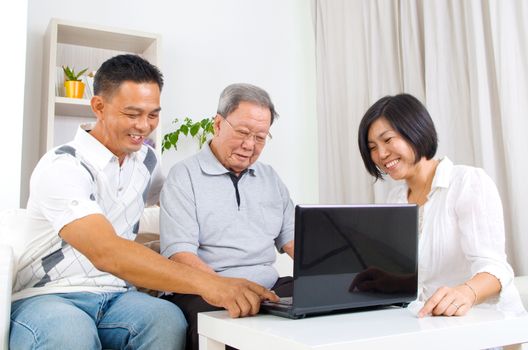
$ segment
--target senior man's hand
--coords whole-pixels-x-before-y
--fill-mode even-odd
[[[202,296],[206,302],[212,305],[225,308],[233,318],[249,316],[257,314],[259,310],[261,301],[265,300],[276,301],[279,299],[275,293],[253,282],[243,279],[231,278],[215,277],[212,284]]]

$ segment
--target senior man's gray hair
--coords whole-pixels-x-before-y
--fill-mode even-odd
[[[219,114],[225,118],[231,113],[236,110],[241,102],[250,102],[269,109],[271,113],[271,120],[270,125],[273,124],[274,120],[279,117],[271,100],[267,92],[261,88],[254,85],[243,83],[236,83],[228,86],[223,90],[220,96],[217,112]]]

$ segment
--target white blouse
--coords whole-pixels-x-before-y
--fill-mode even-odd
[[[440,287],[459,285],[481,272],[487,272],[497,277],[502,286],[500,295],[489,299],[480,305],[495,308],[502,311],[517,312],[524,311],[519,295],[513,283],[514,274],[505,254],[505,237],[502,204],[496,186],[490,177],[480,168],[454,164],[445,156],[437,167],[428,199],[423,208],[423,214],[419,244],[418,300],[425,301]],[[408,185],[404,182],[389,193],[387,203],[407,203]]]

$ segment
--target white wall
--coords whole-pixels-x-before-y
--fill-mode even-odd
[[[177,117],[181,120],[187,116],[196,119],[214,115],[221,90],[232,82],[246,82],[256,84],[269,92],[281,117],[272,127],[273,140],[268,145],[259,159],[274,166],[290,190],[293,200],[299,203],[318,202],[317,140],[315,96],[315,42],[311,17],[311,2],[304,0],[214,0],[192,1],[185,0],[169,1],[116,0],[112,1],[94,0],[89,2],[74,0],[55,0],[51,1],[29,0],[28,27],[27,76],[32,78],[32,84],[27,84],[25,101],[24,156],[21,200],[24,206],[27,195],[27,185],[31,171],[39,158],[38,145],[41,97],[40,93],[43,47],[43,36],[51,17],[157,33],[162,35],[161,69],[165,76],[166,83],[162,96],[162,132],[171,131],[171,120]],[[164,154],[163,163],[165,171],[184,155],[172,150]]]
[[[0,179],[0,210],[18,208],[20,199],[20,183],[22,151],[23,110],[26,45],[26,36],[27,0],[11,2],[2,2],[0,6],[0,30],[2,42],[2,82],[0,86],[0,93],[2,105],[3,144],[1,156],[3,166]]]

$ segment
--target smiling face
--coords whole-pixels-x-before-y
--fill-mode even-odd
[[[211,143],[211,149],[223,166],[238,175],[256,161],[264,147],[266,143],[257,142],[268,135],[271,121],[271,113],[269,109],[253,103],[247,102],[240,102],[237,108],[224,119],[224,116],[217,115],[214,121],[214,128],[215,134]],[[248,137],[241,137],[244,135]]]
[[[126,155],[140,150],[144,140],[157,126],[159,122],[160,104],[160,91],[159,86],[155,83],[137,83],[126,80],[112,96],[94,96],[91,101],[92,109],[97,117],[97,122],[91,134],[110,150],[122,162]]]
[[[368,131],[368,145],[370,152],[370,156],[372,160],[381,171],[386,173],[396,180],[408,180],[416,174],[417,170],[416,156],[413,148],[392,126],[385,117],[380,117],[372,123]]]

